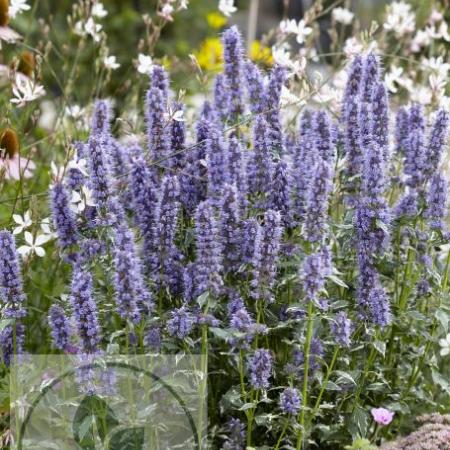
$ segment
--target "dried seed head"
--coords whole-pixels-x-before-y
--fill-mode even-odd
[[[9,22],[9,16],[8,12],[9,8],[9,0],[0,0],[0,26],[7,26]]]
[[[0,155],[5,151],[5,155],[11,158],[19,152],[20,144],[18,136],[16,132],[11,128],[6,128],[0,131],[0,147],[2,151]]]
[[[36,60],[33,54],[29,51],[24,51],[21,55],[17,70],[22,73],[29,77],[32,77],[34,70],[36,66]]]

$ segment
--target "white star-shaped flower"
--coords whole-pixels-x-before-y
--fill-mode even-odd
[[[92,196],[92,191],[88,188],[83,185],[80,192],[76,191],[72,191],[72,194],[70,202],[70,208],[76,213],[82,213],[86,208],[86,206],[96,206]]]
[[[153,62],[151,57],[147,55],[142,54],[138,54],[138,65],[137,69],[139,73],[149,75],[151,74],[153,66]]]
[[[117,60],[116,56],[111,56],[113,55],[109,56],[106,56],[103,61],[105,68],[109,70],[115,70],[119,68],[120,66],[120,65],[117,61]]]
[[[99,42],[101,38],[101,37],[100,33],[102,29],[102,25],[95,22],[93,18],[94,17],[89,17],[84,26],[84,28],[85,32],[93,38],[94,42]]]
[[[104,6],[101,2],[97,2],[93,5],[91,14],[95,17],[102,18],[106,17],[108,15],[108,11],[104,8]]]
[[[19,14],[24,11],[27,11],[31,9],[30,5],[26,4],[27,0],[10,0],[10,5],[8,10],[8,14],[10,18],[14,18]]]
[[[234,13],[238,10],[237,9],[234,5],[234,0],[220,0],[219,3],[218,7],[219,11],[227,17],[229,17]]]
[[[20,246],[17,250],[19,254],[23,257],[31,256],[34,252],[37,256],[42,257],[45,255],[45,251],[42,245],[49,241],[49,237],[43,234],[37,235],[35,239],[30,232],[26,231],[24,234],[26,245]]]
[[[10,101],[15,104],[19,107],[23,107],[27,103],[33,101],[42,96],[45,95],[45,90],[43,86],[37,85],[34,81],[27,77],[16,77],[13,87],[13,93],[14,97]]]
[[[306,26],[306,23],[303,19],[299,21],[298,26],[297,33],[297,37],[296,39],[299,44],[303,44],[308,36],[313,32],[311,31],[313,31],[311,27]]]
[[[16,235],[22,233],[25,229],[29,228],[32,224],[33,223],[31,219],[30,211],[26,211],[23,216],[16,214],[13,215],[13,219],[16,224],[18,224],[18,226],[13,230],[13,234]]]
[[[349,25],[352,21],[354,17],[354,13],[349,10],[345,8],[339,7],[337,7],[333,9],[332,16],[335,21],[341,23],[345,25]]]

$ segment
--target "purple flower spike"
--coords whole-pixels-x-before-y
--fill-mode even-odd
[[[94,105],[92,120],[92,134],[97,136],[97,137],[109,135],[110,131],[111,113],[111,106],[108,101],[104,100],[97,100]]]
[[[431,229],[443,230],[444,226],[444,220],[447,204],[447,196],[448,184],[444,176],[438,173],[439,174],[434,175],[431,181],[427,197],[425,216],[428,220]]]
[[[69,320],[66,316],[64,310],[60,306],[56,305],[52,305],[49,311],[48,320],[49,325],[51,330],[51,334],[53,345],[57,348],[65,352],[69,352],[72,347],[70,343],[71,337],[71,332]]]
[[[255,241],[255,248],[252,262],[253,268],[253,278],[251,283],[252,289],[252,297],[256,300],[261,300],[270,303],[274,301],[273,296],[271,291],[275,282],[275,278],[280,247],[280,243],[282,231],[281,224],[280,213],[269,209],[264,216],[264,225],[258,229]]]
[[[249,367],[251,378],[251,384],[254,389],[267,389],[269,386],[269,379],[271,375],[272,367],[272,357],[269,350],[263,349],[257,349],[254,354],[249,363]]]
[[[363,102],[368,103],[372,102],[374,92],[376,84],[380,81],[380,66],[378,58],[375,54],[371,53],[365,59],[362,79],[361,86],[361,98]]]
[[[227,434],[226,439],[222,447],[223,450],[244,450],[246,446],[246,426],[239,419],[231,418],[227,424]]]
[[[185,120],[176,120],[172,119],[170,126],[171,145],[170,146],[172,155],[169,159],[168,164],[172,170],[176,170],[175,171],[184,169],[185,165],[186,155],[185,151],[186,129]],[[182,104],[177,102],[173,106],[173,111],[183,111],[184,109]]]
[[[240,225],[240,217],[237,190],[235,186],[226,185],[224,189],[222,200],[220,206],[220,232],[221,242],[223,246],[223,263],[225,271],[234,271],[238,269],[242,259],[242,237]]]
[[[306,215],[303,231],[306,240],[310,242],[317,242],[322,240],[327,229],[327,215],[330,195],[333,187],[333,171],[330,165],[325,160],[320,160],[315,167],[315,175],[308,195]]]
[[[287,164],[285,160],[281,159],[275,166],[273,177],[271,185],[269,207],[274,210],[280,212],[283,225],[287,228],[292,225],[292,211],[291,188],[291,184],[289,178],[289,173]]]
[[[443,152],[447,139],[449,120],[449,114],[446,110],[442,109],[437,113],[433,124],[431,130],[427,147],[428,149],[428,157],[427,166],[428,175],[431,176],[435,174],[439,167],[441,162]]]
[[[243,111],[242,98],[242,81],[243,57],[242,38],[236,26],[233,26],[224,32],[222,39],[224,51],[224,73],[229,92],[229,116],[231,121],[234,122]]]
[[[280,408],[284,414],[290,414],[296,416],[300,409],[301,405],[302,396],[296,388],[286,388],[280,395]]]
[[[343,102],[343,110],[342,114],[345,128],[344,131],[345,152],[347,157],[347,172],[349,178],[356,175],[360,175],[362,163],[362,155],[360,147],[359,112],[359,97],[363,68],[363,61],[360,56],[356,56],[349,70],[347,84],[345,90]]]
[[[170,148],[170,130],[166,122],[165,114],[167,110],[168,94],[168,82],[167,75],[164,69],[160,66],[155,65],[153,68],[151,86],[146,95],[146,110],[147,142],[151,161],[155,162],[163,167],[168,164],[164,159],[169,156]]]
[[[280,117],[280,104],[281,92],[287,78],[287,72],[285,68],[280,66],[275,66],[271,72],[265,96],[265,111],[266,119],[269,129],[268,135],[269,145],[271,149],[281,155],[283,153],[284,145],[284,140]]]
[[[197,296],[207,291],[216,296],[219,295],[222,285],[222,280],[220,274],[222,270],[222,246],[218,239],[219,234],[217,222],[214,216],[214,209],[209,201],[204,201],[198,205],[195,217],[196,247],[195,282]]]
[[[15,326],[8,325],[0,331],[0,361],[8,367],[13,359],[13,355],[20,355],[23,350],[23,346],[25,335],[25,328],[23,324],[16,322]]]
[[[404,154],[406,150],[407,146],[409,130],[409,114],[406,108],[402,107],[398,110],[396,117],[395,128],[395,133],[396,149],[397,153]]]
[[[58,237],[58,241],[60,246],[63,250],[77,243],[77,231],[76,218],[74,212],[70,209],[69,196],[62,183],[56,182],[51,189],[51,202],[52,218]]]
[[[214,102],[216,110],[218,111],[221,119],[224,123],[227,120],[229,112],[230,104],[230,93],[228,88],[227,81],[224,74],[220,74],[216,76],[214,87]]]
[[[324,160],[331,164],[332,164],[335,158],[335,152],[333,139],[332,132],[332,124],[328,114],[324,111],[319,111],[314,118],[314,128],[316,140],[316,147],[319,154]]]
[[[191,331],[195,323],[195,319],[192,313],[189,312],[185,306],[181,307],[181,308],[173,310],[170,314],[170,318],[167,323],[167,329],[170,336],[175,336],[180,339],[184,339]]]
[[[318,296],[325,286],[326,277],[330,275],[332,268],[330,258],[331,256],[328,249],[325,246],[321,251],[308,255],[303,264],[301,271],[301,278],[303,281],[303,289],[307,298],[309,301],[318,300]]]
[[[244,67],[244,73],[246,80],[248,94],[250,101],[250,109],[253,114],[258,115],[263,113],[265,109],[264,98],[265,86],[264,82],[264,78],[260,70],[256,65],[251,62],[247,62]]]
[[[374,88],[372,102],[372,112],[370,125],[372,130],[370,130],[373,142],[381,148],[385,160],[387,161],[389,156],[389,113],[388,96],[386,88],[383,83],[377,83]]]
[[[352,323],[345,312],[341,311],[336,316],[334,320],[331,324],[331,332],[336,343],[342,347],[349,348],[351,344]]]
[[[14,235],[3,229],[0,233],[0,298],[2,302],[6,307],[3,313],[6,318],[17,318],[25,316],[25,311],[22,306],[26,298],[23,289],[22,275],[20,270],[19,259],[15,244]]]
[[[93,280],[90,272],[79,265],[75,263],[73,270],[71,289],[69,300],[72,307],[74,320],[82,346],[82,350],[87,353],[95,352],[100,341],[100,327],[98,321],[98,316],[97,307],[93,295]]]

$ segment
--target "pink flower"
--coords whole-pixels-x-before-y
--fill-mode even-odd
[[[382,425],[388,425],[392,420],[395,413],[384,408],[371,408],[371,413],[376,423]]]
[[[6,155],[5,159],[0,156],[0,179],[3,177],[8,180],[9,179],[19,180],[21,177],[26,178],[30,178],[35,167],[35,163],[27,158],[20,157],[18,154],[14,154],[12,157]]]

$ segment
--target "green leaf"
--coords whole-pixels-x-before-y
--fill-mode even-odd
[[[335,275],[332,274],[328,276],[328,280],[329,278],[332,282],[341,287],[348,289],[348,285],[342,280]]]
[[[145,429],[142,427],[132,428],[122,429],[115,431],[110,440],[108,448],[111,450],[129,450],[142,449],[144,444]]]
[[[442,309],[438,309],[435,313],[435,317],[439,322],[443,328],[446,334],[448,332],[449,314],[443,310]]]
[[[386,343],[381,341],[378,341],[378,340],[373,343],[374,348],[384,357],[385,356],[386,348]]]
[[[369,416],[368,412],[359,406],[357,406],[351,417],[349,426],[349,430],[354,438],[357,436],[365,437],[367,433],[369,425]]]
[[[238,410],[243,411],[244,411],[255,408],[256,406],[256,404],[254,403],[245,403],[245,404],[238,409]]]
[[[342,388],[335,383],[331,381],[328,381],[326,386],[326,390],[335,391],[340,391],[341,389]]]
[[[356,385],[357,384],[353,377],[348,373],[343,371],[337,371],[335,372],[338,376],[336,382],[338,385],[342,384],[346,384],[350,383],[354,385]]]

